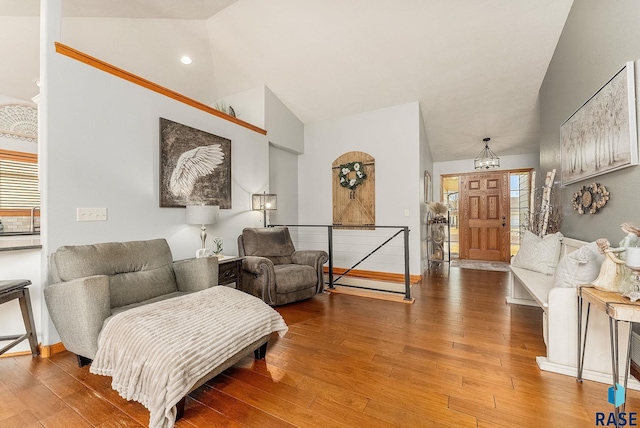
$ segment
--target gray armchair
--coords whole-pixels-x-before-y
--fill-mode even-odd
[[[271,306],[282,305],[309,298],[323,291],[324,284],[323,265],[328,261],[328,255],[325,251],[317,250],[310,250],[296,251],[287,227],[274,227],[272,228],[245,228],[238,238],[238,245],[239,255],[245,257],[242,263],[242,290],[260,298]]]
[[[61,247],[49,257],[54,283],[44,288],[44,297],[52,320],[66,349],[77,354],[81,365],[94,358],[98,347],[98,338],[106,319],[124,310],[216,286],[218,282],[218,267],[217,258],[203,258],[174,262],[167,242],[163,239],[154,240]]]

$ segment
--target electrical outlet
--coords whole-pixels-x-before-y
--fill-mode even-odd
[[[107,221],[107,208],[77,208],[77,221]]]

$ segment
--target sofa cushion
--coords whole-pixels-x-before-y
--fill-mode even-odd
[[[132,304],[173,292],[178,291],[172,265],[172,255],[166,240],[162,239],[157,240],[125,242],[119,243],[104,243],[89,245],[60,247],[52,256],[52,267],[54,278],[57,282],[97,275],[106,275],[110,277],[110,295],[112,308]]]
[[[190,293],[188,292],[178,291],[175,292],[159,296],[146,300],[119,307],[115,307],[111,309],[111,316],[105,320],[105,324],[113,316],[121,312],[138,307],[144,305],[161,301],[176,297],[179,297]]]
[[[292,265],[284,264],[282,265],[274,265],[274,269],[276,277],[277,291],[279,293],[288,293],[317,287],[318,277],[316,270],[312,267],[307,265]]]
[[[542,273],[546,275],[554,275],[560,254],[562,234],[559,232],[552,234],[546,235],[542,238],[528,231],[525,231],[519,250],[511,262],[512,266],[530,270]]]
[[[590,243],[568,254],[561,259],[555,272],[554,287],[575,287],[582,284],[588,284],[598,277],[601,266],[604,260],[604,255],[600,253],[596,242],[590,242]]]
[[[288,228],[284,227],[274,227],[272,228],[245,228],[242,233],[244,252],[246,256],[259,256],[269,258],[275,265],[292,263],[291,258],[291,254],[296,250],[291,239]]]

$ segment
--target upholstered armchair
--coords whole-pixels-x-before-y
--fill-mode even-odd
[[[206,289],[218,285],[218,267],[217,258],[202,258],[174,262],[168,243],[164,238],[144,241],[99,243],[94,245],[66,246],[61,247],[49,258],[54,283],[44,288],[45,301],[53,323],[66,349],[78,355],[81,366],[95,357],[98,347],[98,338],[106,319],[128,309]]]
[[[296,251],[287,227],[273,227],[271,228],[245,228],[238,238],[238,245],[239,255],[245,257],[242,263],[242,273],[241,290],[260,298],[271,306],[282,305],[309,298],[323,291],[324,284],[323,265],[328,261],[328,255],[325,251],[317,250],[310,250]]]

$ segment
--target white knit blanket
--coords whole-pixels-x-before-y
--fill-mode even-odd
[[[240,291],[225,286],[217,286],[198,292],[146,305],[119,313],[106,322],[100,335],[97,354],[90,368],[91,373],[112,377],[112,386],[123,398],[140,402],[150,411],[149,428],[167,428],[175,426],[176,404],[186,395],[196,382],[242,349],[264,336],[276,331],[283,337],[288,328],[280,315],[261,300]]]

